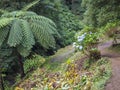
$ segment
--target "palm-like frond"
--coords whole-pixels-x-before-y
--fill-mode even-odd
[[[6,38],[9,31],[8,28],[8,24],[10,24],[11,23],[13,19],[11,18],[1,18],[0,21],[0,48],[3,43],[5,39]]]
[[[36,15],[32,16],[29,16],[25,18],[29,19],[31,25],[32,31],[34,35],[37,40],[42,46],[46,48],[53,47],[55,46],[55,40],[53,36],[54,34],[58,34],[56,28],[56,24],[55,26],[54,22],[47,18],[42,16],[36,16],[38,15],[34,16]]]
[[[22,45],[28,49],[31,49],[32,47],[35,43],[34,37],[32,31],[31,31],[29,23],[25,20],[21,20],[22,24],[22,28],[23,36]]]
[[[28,50],[27,48],[22,45],[18,45],[20,46],[17,46],[17,50],[20,54],[21,55],[24,57],[28,56],[31,50],[31,49]]]
[[[10,23],[12,23],[10,22],[14,19],[12,18],[1,18],[0,21],[0,28],[2,28],[6,26]]]
[[[12,24],[9,35],[8,39],[8,43],[10,46],[14,46],[15,48],[15,46],[20,44],[23,38],[23,34],[21,26],[21,21],[20,23],[19,19],[15,19]]]
[[[57,35],[56,27],[55,23],[51,20],[50,19],[43,16],[33,15],[35,16],[26,16],[26,19],[31,19],[29,20],[33,22],[31,23],[36,23],[40,24],[40,25],[48,30],[51,34],[55,34],[56,33]]]
[[[34,1],[23,8],[22,7],[22,11],[26,11],[38,3],[40,0],[35,0],[37,1]]]
[[[55,45],[55,40],[53,36],[48,32],[46,31],[48,30],[46,30],[38,24],[32,23],[31,25],[32,31],[35,37],[40,44],[45,48],[54,47]]]
[[[1,46],[5,40],[8,34],[9,30],[9,28],[7,27],[3,28],[0,28],[0,48]]]

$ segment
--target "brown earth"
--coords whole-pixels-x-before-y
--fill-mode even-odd
[[[120,90],[120,53],[115,52],[111,50],[108,50],[108,48],[112,45],[112,41],[110,41],[105,43],[104,43],[99,46],[99,48],[103,57],[108,57],[111,62],[112,66],[112,75],[110,79],[110,81],[109,79],[105,87],[105,90]]]

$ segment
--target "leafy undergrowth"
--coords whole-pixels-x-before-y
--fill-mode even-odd
[[[109,61],[105,58],[103,58],[99,60],[98,61],[93,63],[89,66],[88,62],[87,61],[87,60],[84,61],[81,67],[81,69],[77,67],[80,66],[75,62],[77,61],[71,61],[73,60],[69,59],[60,67],[65,69],[61,73],[61,70],[54,72],[51,71],[44,68],[39,68],[35,71],[34,72],[30,77],[20,83],[15,89],[16,90],[103,90],[106,82],[110,77],[111,73],[110,65]],[[88,65],[86,65],[87,63]],[[86,66],[88,67],[85,67]]]
[[[84,55],[79,52],[77,52],[75,53],[61,61],[56,61],[52,62],[51,59],[52,61],[53,56],[49,58],[48,59],[46,63],[41,67],[38,68],[33,72],[25,79],[20,82],[19,83],[19,84],[15,86],[15,90],[103,90],[106,82],[110,77],[111,75],[111,71],[109,59],[108,61],[107,58],[103,58],[95,62],[94,62],[91,60],[87,59]],[[54,57],[56,57],[55,54]],[[62,51],[61,53],[63,53]],[[58,57],[58,54],[57,55]]]

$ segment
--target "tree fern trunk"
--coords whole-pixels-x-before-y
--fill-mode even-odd
[[[18,52],[17,57],[18,55],[18,60],[20,67],[20,73],[22,79],[24,76],[25,76],[23,64],[22,59],[22,57]]]

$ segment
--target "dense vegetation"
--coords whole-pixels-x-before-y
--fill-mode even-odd
[[[119,50],[120,42],[120,18],[119,14],[120,6],[120,0],[34,0],[36,1],[30,0],[1,0],[0,7],[0,90],[103,90],[106,82],[111,76],[111,72],[110,63],[108,59],[103,57],[99,48],[99,43],[112,39],[112,44],[114,48]]]

